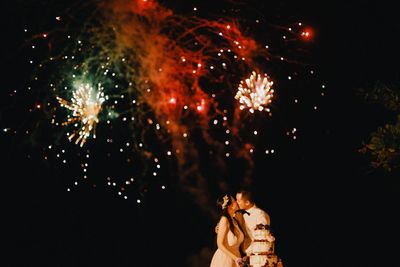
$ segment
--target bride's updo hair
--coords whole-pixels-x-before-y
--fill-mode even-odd
[[[231,205],[232,201],[232,196],[229,194],[225,194],[217,199],[217,203],[216,203],[218,208],[219,208],[223,211],[227,211],[227,208]]]

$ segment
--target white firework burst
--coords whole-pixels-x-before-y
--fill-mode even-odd
[[[268,76],[264,73],[264,77],[254,71],[253,71],[250,77],[244,81],[240,82],[235,98],[239,100],[241,110],[248,108],[251,113],[254,113],[255,110],[261,111],[266,110],[264,111],[270,112],[268,106],[272,101],[274,90],[272,89],[273,81],[269,80]]]
[[[79,143],[81,147],[83,146],[92,131],[93,131],[93,138],[96,138],[96,125],[99,121],[98,115],[102,108],[102,104],[105,100],[104,96],[103,89],[99,83],[98,86],[98,91],[88,84],[79,84],[73,94],[73,98],[69,101],[65,100],[59,97],[57,99],[61,106],[66,108],[72,111],[72,117],[69,116],[67,121],[62,124],[67,125],[75,123],[78,129],[74,130],[72,134],[67,138],[71,141],[76,135],[77,137],[75,143],[77,144]]]

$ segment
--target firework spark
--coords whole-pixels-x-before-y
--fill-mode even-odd
[[[262,111],[265,110],[270,113],[270,109],[267,107],[272,101],[274,90],[272,89],[273,81],[269,80],[267,75],[265,74],[263,79],[259,73],[258,75],[254,70],[249,78],[244,81],[246,82],[241,81],[239,85],[237,93],[235,98],[239,100],[241,111],[247,107],[252,114],[256,110]]]
[[[70,102],[64,99],[57,96],[57,99],[61,106],[66,108],[72,111],[72,116],[74,117],[69,117],[67,121],[62,124],[67,125],[75,123],[80,121],[80,126],[79,130],[74,130],[72,134],[67,138],[71,141],[75,136],[78,136],[75,142],[76,144],[80,143],[81,148],[82,147],[90,135],[90,133],[93,129],[93,138],[96,138],[96,125],[99,121],[98,115],[101,111],[102,105],[105,99],[102,90],[101,84],[98,85],[98,91],[94,90],[93,87],[88,84],[80,84],[77,88],[73,93],[73,96]]]

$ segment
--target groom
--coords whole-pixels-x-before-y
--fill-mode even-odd
[[[244,243],[243,241],[242,246],[242,253],[246,256],[250,256],[252,252],[252,245],[254,238],[254,231],[257,224],[262,224],[270,226],[270,216],[263,210],[256,206],[251,192],[244,190],[239,190],[236,195],[236,201],[238,204],[240,209],[237,213],[242,215],[236,216],[240,224],[245,235]]]

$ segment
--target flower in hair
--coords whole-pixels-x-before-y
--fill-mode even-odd
[[[223,198],[224,201],[222,205],[222,209],[225,209],[229,201],[229,199],[228,195],[225,195]]]

